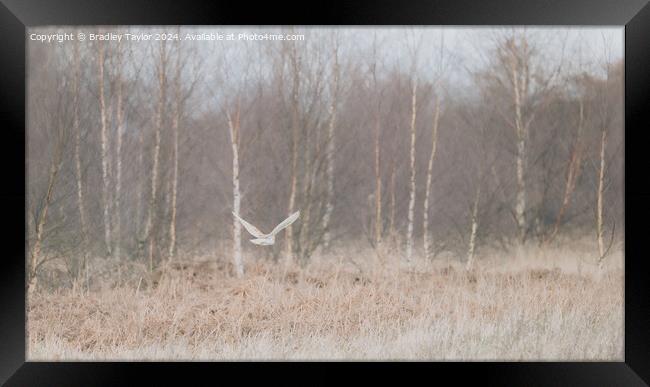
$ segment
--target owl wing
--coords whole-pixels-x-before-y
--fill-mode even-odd
[[[264,238],[267,236],[254,226],[243,219],[238,215],[234,212],[231,213],[235,216],[235,218],[239,220],[249,233],[257,238]]]
[[[287,227],[297,220],[300,214],[300,210],[291,215],[279,224],[274,228],[270,235],[274,235],[281,231],[283,229]]]

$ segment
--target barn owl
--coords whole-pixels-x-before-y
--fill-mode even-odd
[[[243,219],[237,214],[234,212],[232,212],[235,218],[239,220],[249,233],[256,238],[249,240],[254,244],[267,246],[275,244],[275,235],[298,219],[300,212],[299,210],[291,215],[275,227],[270,233],[266,234],[263,233],[258,229],[254,226]]]

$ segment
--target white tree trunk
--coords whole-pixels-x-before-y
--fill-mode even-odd
[[[78,268],[77,276],[80,277],[85,268],[88,249],[87,241],[88,235],[84,202],[83,177],[81,163],[81,131],[79,123],[79,87],[80,71],[79,44],[75,39],[74,50],[74,65],[73,104],[73,131],[75,136],[74,153],[76,179],[77,203],[79,212],[80,228],[83,252],[82,253],[82,260]]]
[[[172,123],[172,170],[171,193],[171,209],[169,231],[169,243],[168,256],[170,261],[176,253],[176,228],[177,206],[178,176],[178,144],[179,130],[181,111],[181,99],[180,78],[181,74],[180,57],[180,52],[177,52],[176,73],[174,80],[175,102]],[[180,44],[177,44],[177,47],[180,51]]]
[[[411,262],[413,251],[413,243],[414,216],[416,187],[416,167],[415,162],[416,156],[415,152],[416,132],[416,119],[417,101],[416,97],[417,93],[417,79],[414,79],[412,87],[410,134],[411,138],[410,151],[410,182],[409,199],[408,216],[407,239],[407,245],[406,256],[407,262]]]
[[[432,178],[433,164],[436,152],[440,111],[440,97],[436,98],[434,115],[432,127],[432,143],[431,152],[428,164],[426,185],[425,190],[425,196],[423,208],[423,237],[424,251],[426,258],[430,259],[433,253],[432,248],[432,244],[429,237],[429,218],[428,218],[430,202]]]
[[[516,174],[517,188],[515,202],[515,214],[520,242],[522,245],[525,240],[527,232],[528,224],[526,217],[527,202],[526,183],[526,164],[528,156],[527,144],[530,119],[524,120],[523,113],[524,100],[528,94],[528,84],[529,72],[526,60],[528,53],[527,39],[523,36],[521,40],[522,48],[516,48],[514,39],[511,44],[510,61],[511,82],[513,89],[514,111],[515,115],[514,125],[517,139],[516,150]]]
[[[292,106],[291,160],[291,173],[290,192],[287,213],[290,214],[294,212],[297,190],[297,177],[298,145],[299,123],[299,107],[300,71],[295,45],[290,53],[291,69],[293,74],[291,102]],[[291,225],[285,229],[286,267],[293,265],[293,228]]]
[[[326,172],[327,180],[327,202],[322,224],[324,232],[323,237],[323,248],[328,249],[331,243],[330,222],[334,207],[334,161],[335,139],[335,130],[337,110],[338,84],[339,73],[338,60],[338,51],[336,46],[334,53],[334,60],[332,92],[331,102],[329,108],[329,112],[330,118],[328,128],[328,132],[326,156],[327,168]]]
[[[382,229],[382,208],[381,204],[382,198],[382,193],[380,155],[380,132],[381,124],[380,126],[379,108],[377,108],[375,122],[374,167],[375,171],[375,218],[374,237],[375,247],[378,248],[381,243],[383,230]]]
[[[516,164],[517,188],[515,203],[515,214],[517,222],[520,243],[525,240],[527,225],[525,214],[526,206],[526,185],[524,175],[524,166],[525,144],[523,139],[518,139],[517,147]]]
[[[390,182],[390,204],[389,227],[389,237],[392,238],[395,234],[395,209],[396,205],[395,196],[395,173],[396,171],[395,162],[393,161],[391,169]]]
[[[603,128],[601,137],[600,158],[600,162],[597,193],[597,211],[596,215],[597,239],[599,256],[598,263],[599,268],[602,272],[604,265],[605,253],[606,255],[603,237],[604,237],[603,214],[603,208],[605,161],[607,137],[607,132]]]
[[[515,104],[515,127],[517,139],[516,156],[516,167],[517,189],[515,203],[515,213],[519,234],[520,242],[524,242],[527,230],[526,213],[526,190],[525,171],[526,147],[526,136],[521,114],[521,98],[518,80],[517,67],[513,65],[514,100]]]
[[[470,271],[473,267],[476,243],[476,239],[478,227],[478,210],[479,206],[481,189],[481,184],[479,180],[476,191],[472,210],[471,221],[471,226],[470,235],[467,258],[466,269]]]
[[[313,181],[313,161],[311,155],[311,151],[312,135],[310,130],[306,129],[304,132],[305,140],[300,148],[304,151],[302,159],[304,164],[304,172],[302,178],[302,198],[301,202],[303,203],[301,210],[301,226],[299,230],[297,248],[294,254],[298,254],[299,263],[302,264],[306,263],[306,257],[308,253],[311,229],[310,231],[312,204],[310,199],[311,189]]]
[[[234,120],[228,111],[227,117],[232,149],[232,162],[233,174],[232,178],[233,188],[233,210],[236,214],[240,214],[241,196],[240,192],[239,173],[239,105]],[[244,272],[241,248],[241,224],[237,219],[233,217],[233,262],[237,276],[242,277]]]
[[[150,271],[153,271],[153,255],[155,234],[153,229],[155,222],[155,206],[157,198],[158,176],[161,134],[163,123],[163,112],[166,99],[166,48],[164,39],[161,43],[160,59],[158,71],[159,95],[156,114],[155,135],[153,155],[153,161],[151,183],[151,192],[149,200],[149,206],[146,228],[146,236],[148,240],[148,258]]]
[[[136,185],[136,219],[137,229],[139,233],[141,231],[143,216],[143,203],[145,192],[144,194],[145,178],[144,155],[145,151],[144,138],[144,130],[140,127],[138,138],[138,155],[137,159],[138,177],[138,181]]]
[[[297,136],[293,136],[291,172],[290,192],[287,212],[290,214],[294,212],[297,186],[297,153]],[[285,241],[286,245],[286,263],[289,267],[293,262],[293,226],[286,227]]]
[[[382,190],[381,167],[381,101],[382,101],[378,91],[377,78],[377,37],[374,33],[372,62],[370,66],[373,84],[373,91],[376,99],[375,103],[374,142],[374,163],[375,185],[375,197],[374,236],[374,240],[375,248],[379,248],[382,241],[383,228],[382,209]]]
[[[103,221],[104,225],[104,233],[105,245],[108,255],[112,255],[111,242],[111,227],[109,205],[110,198],[109,189],[108,151],[107,123],[105,97],[104,65],[104,47],[103,42],[98,41],[98,71],[99,91],[101,138],[101,158],[102,180]]]
[[[121,203],[122,181],[122,158],[121,153],[124,129],[123,83],[122,76],[122,53],[118,51],[118,58],[117,69],[118,73],[117,86],[117,112],[116,110],[117,126],[116,155],[116,174],[115,197],[115,228],[114,232],[115,244],[115,256],[119,259],[121,259]],[[120,50],[122,46],[118,46],[118,50]]]
[[[518,229],[520,242],[524,242],[527,230],[526,213],[526,186],[524,170],[526,148],[524,139],[520,137],[517,141],[516,168],[517,188],[515,203],[515,213]]]

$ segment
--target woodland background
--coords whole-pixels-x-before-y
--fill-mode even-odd
[[[218,29],[179,27],[31,28],[29,33],[165,33],[166,41],[28,42],[26,264],[28,299],[28,358],[35,360],[368,358],[372,359],[621,360],[623,355],[623,316],[624,162],[622,29],[605,28],[219,28],[218,32],[304,34],[304,40],[262,41],[188,41],[183,37]],[[275,246],[256,246],[232,215],[233,211],[266,232],[297,209],[301,218],[277,236]]]

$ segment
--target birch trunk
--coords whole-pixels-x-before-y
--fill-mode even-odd
[[[305,170],[302,177],[302,194],[301,196],[303,205],[301,209],[301,224],[295,246],[294,254],[298,255],[299,264],[304,265],[306,262],[306,255],[307,246],[310,236],[310,223],[312,207],[310,197],[311,190],[313,161],[311,158],[311,148],[312,138],[311,131],[306,128],[304,135],[304,144],[299,148],[303,149],[303,154],[302,159]]]
[[[146,229],[146,236],[148,240],[148,259],[150,271],[153,272],[153,256],[155,233],[154,234],[155,214],[155,206],[157,198],[158,176],[161,134],[163,123],[163,111],[166,99],[166,51],[165,40],[161,41],[160,61],[158,71],[159,95],[157,106],[155,130],[151,184],[151,192],[149,200],[149,205]]]
[[[596,216],[597,238],[599,256],[598,263],[599,269],[602,271],[604,265],[605,249],[603,237],[604,237],[603,216],[603,203],[605,163],[605,153],[607,141],[607,132],[603,128],[601,137],[600,158],[600,163],[598,179],[597,198],[597,212]]]
[[[291,173],[290,192],[288,204],[288,214],[294,213],[297,189],[297,169],[298,149],[299,115],[298,97],[300,82],[300,78],[297,54],[294,47],[290,56],[293,74],[292,97],[292,122],[291,145]],[[293,263],[293,226],[291,225],[285,230],[286,265],[289,266]]]
[[[411,112],[410,133],[411,137],[410,152],[410,182],[408,216],[407,241],[407,247],[406,256],[407,262],[411,262],[413,251],[413,239],[414,219],[414,215],[416,187],[416,179],[415,160],[416,156],[415,152],[416,132],[416,117],[417,101],[416,97],[417,93],[417,79],[414,79],[412,87],[411,104]]]
[[[140,127],[139,132],[138,140],[139,150],[137,159],[138,175],[138,182],[136,185],[136,215],[137,229],[139,233],[142,227],[143,213],[143,207],[142,203],[143,201],[145,180],[144,167],[144,155],[145,151],[144,138],[144,131]]]
[[[518,140],[516,161],[517,177],[517,189],[515,205],[515,216],[517,224],[519,244],[521,245],[525,242],[527,231],[527,224],[525,211],[526,207],[526,186],[524,176],[523,156],[525,147],[522,139]]]
[[[100,114],[101,136],[101,158],[102,180],[103,221],[104,225],[104,231],[105,247],[109,257],[112,253],[111,244],[111,227],[109,205],[110,198],[109,189],[108,156],[107,118],[106,115],[105,90],[104,71],[105,64],[104,61],[104,45],[102,41],[98,41],[98,70]]]
[[[288,207],[288,212],[289,214],[293,213],[295,204],[296,190],[297,189],[296,164],[297,156],[296,145],[292,145],[292,157],[291,176],[290,193]],[[286,230],[285,240],[286,246],[286,259],[287,265],[291,265],[293,261],[293,227],[289,226]]]
[[[374,237],[375,247],[378,248],[381,242],[383,230],[382,229],[382,217],[381,194],[382,196],[381,188],[380,151],[380,130],[381,126],[380,124],[379,107],[378,105],[375,115],[375,141],[374,158],[375,180],[375,218]]]
[[[395,233],[395,209],[396,205],[395,198],[395,162],[393,161],[391,169],[390,186],[390,204],[389,227],[389,237],[392,239]]]
[[[232,149],[232,161],[233,175],[232,179],[233,187],[233,210],[236,214],[240,214],[241,199],[239,177],[239,126],[240,120],[239,116],[240,112],[238,104],[234,119],[228,111],[227,117]],[[237,219],[233,217],[233,262],[237,277],[242,277],[244,273],[241,248],[241,224]]]
[[[74,64],[73,95],[73,131],[75,136],[74,153],[76,180],[77,202],[79,213],[80,227],[82,242],[82,260],[78,268],[77,277],[79,278],[85,269],[88,251],[87,236],[88,238],[85,208],[84,203],[83,178],[82,172],[80,151],[81,147],[81,132],[79,122],[79,89],[80,69],[79,46],[78,41],[75,40],[74,47]]]
[[[114,232],[115,246],[115,256],[119,259],[121,259],[121,203],[122,181],[122,159],[121,152],[124,128],[123,86],[122,73],[122,61],[121,44],[118,48],[118,58],[117,69],[118,73],[117,86],[117,105],[116,109],[117,129],[116,152],[116,175],[115,198],[115,228]]]
[[[382,190],[381,167],[381,121],[381,104],[382,98],[378,90],[377,77],[377,36],[375,32],[373,39],[373,43],[372,47],[373,51],[372,58],[373,60],[370,65],[373,87],[373,92],[375,96],[375,101],[374,143],[374,164],[375,184],[374,225],[374,247],[378,249],[382,241],[383,228],[382,209]]]
[[[515,202],[515,217],[517,225],[519,237],[519,241],[522,245],[526,239],[527,229],[526,209],[527,205],[526,182],[527,141],[528,133],[528,127],[530,119],[524,121],[523,112],[523,105],[528,93],[529,77],[529,72],[526,60],[528,53],[528,48],[526,39],[524,36],[521,40],[522,47],[518,48],[514,39],[509,43],[510,55],[510,79],[513,90],[514,114],[514,127],[517,139],[516,150],[516,174],[517,188]]]
[[[335,139],[335,133],[337,110],[338,86],[339,71],[338,60],[338,51],[335,47],[334,54],[334,67],[333,71],[334,75],[332,89],[332,99],[329,108],[329,114],[330,118],[328,128],[328,132],[326,156],[327,167],[326,171],[327,179],[327,202],[322,224],[324,232],[323,237],[323,248],[328,249],[331,243],[330,222],[334,207],[333,201],[334,199],[334,161]]]
[[[480,181],[479,180],[477,187],[474,199],[471,218],[471,227],[467,258],[466,270],[470,270],[473,268],[474,260],[474,256],[476,244],[476,239],[478,227],[478,211],[480,199],[481,187]]]
[[[171,193],[171,209],[169,231],[169,235],[170,239],[168,253],[169,261],[173,258],[176,252],[176,227],[177,205],[178,177],[178,146],[179,128],[181,112],[181,97],[180,78],[181,74],[180,57],[180,52],[177,52],[176,71],[174,82],[175,102],[172,123],[172,170]],[[180,51],[180,43],[177,46]]]
[[[526,215],[526,191],[525,170],[526,148],[526,141],[525,128],[523,124],[521,112],[522,108],[521,103],[521,97],[518,82],[517,68],[516,65],[513,69],[514,97],[515,105],[515,127],[517,139],[516,164],[517,189],[515,203],[515,215],[517,223],[519,235],[519,239],[522,244],[525,240],[527,228]]]
[[[440,98],[436,98],[434,117],[432,127],[432,143],[431,152],[428,164],[426,185],[425,190],[425,196],[423,208],[423,236],[424,250],[426,258],[430,259],[433,254],[429,237],[429,222],[428,218],[430,202],[432,178],[433,164],[436,152],[440,110]]]

